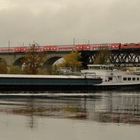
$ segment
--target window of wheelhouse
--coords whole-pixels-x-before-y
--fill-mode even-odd
[[[135,77],[133,77],[132,80],[135,81]]]
[[[125,81],[128,79],[125,77],[122,79]]]
[[[114,79],[112,77],[108,77],[108,81],[112,81]]]
[[[132,78],[128,77],[128,81],[131,81],[131,79]]]

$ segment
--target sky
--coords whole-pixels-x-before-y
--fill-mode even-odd
[[[84,43],[89,43],[93,44],[118,42],[123,43],[135,43],[140,42],[140,7],[140,0],[131,0],[133,1],[125,0],[0,0],[0,47],[6,45],[10,44],[12,46],[31,44],[31,43],[35,42],[41,45],[58,45],[70,44],[77,43],[75,44]]]

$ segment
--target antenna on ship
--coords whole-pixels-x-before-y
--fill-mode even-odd
[[[75,38],[73,38],[73,45],[75,45]]]
[[[11,43],[9,39],[8,44],[8,51],[10,54],[10,47]]]

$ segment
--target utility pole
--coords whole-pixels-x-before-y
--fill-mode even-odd
[[[73,38],[73,45],[75,45],[75,38]]]
[[[10,55],[10,47],[11,43],[9,39],[8,44],[8,51]]]

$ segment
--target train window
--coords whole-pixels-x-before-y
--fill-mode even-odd
[[[137,80],[139,80],[139,77],[137,77]]]
[[[124,46],[128,46],[128,44],[124,44]]]

